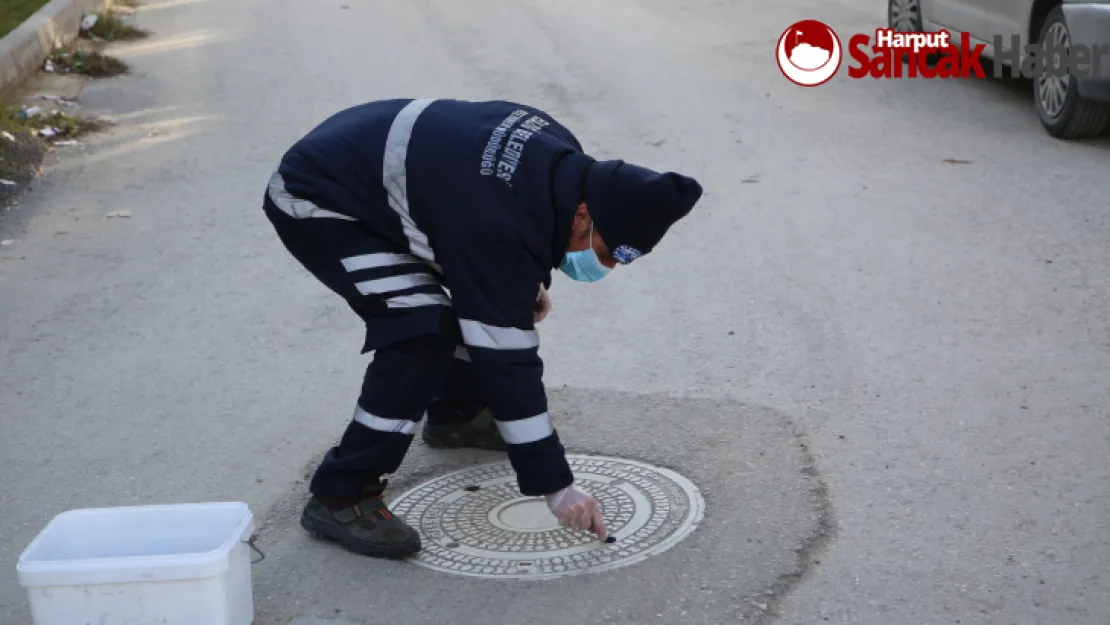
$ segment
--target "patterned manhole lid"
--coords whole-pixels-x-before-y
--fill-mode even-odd
[[[578,483],[596,497],[603,508],[606,524],[616,543],[602,544],[591,534],[562,529],[541,498],[522,497],[517,489],[515,473],[507,461],[467,468],[436,478],[399,495],[389,507],[422,534],[423,550],[408,561],[441,572],[488,578],[540,580],[605,571],[633,564],[667,550],[689,535],[703,518],[704,502],[697,487],[676,472],[635,461],[605,457],[568,455],[568,461]]]

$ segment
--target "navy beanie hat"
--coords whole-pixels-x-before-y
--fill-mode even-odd
[[[696,180],[676,173],[659,173],[617,160],[593,162],[587,172],[584,200],[596,230],[610,249],[614,260],[624,265],[652,251],[673,224],[687,215],[702,195],[702,188]]]

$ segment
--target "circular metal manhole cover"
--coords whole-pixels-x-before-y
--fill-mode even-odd
[[[542,498],[521,497],[514,472],[508,461],[462,469],[432,480],[403,493],[389,507],[422,534],[423,548],[410,562],[442,572],[488,578],[540,580],[605,571],[632,564],[669,549],[692,532],[703,517],[704,502],[697,487],[676,472],[635,461],[604,457],[567,455],[577,483],[594,495],[602,506],[609,533],[618,539],[615,543],[601,544],[594,535],[561,528]]]

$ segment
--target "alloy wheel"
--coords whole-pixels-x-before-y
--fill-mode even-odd
[[[889,0],[888,17],[890,28],[898,32],[921,32],[923,28],[923,23],[920,4],[920,0]]]
[[[1071,78],[1069,73],[1062,76],[1050,76],[1045,68],[1042,68],[1037,79],[1038,96],[1040,105],[1046,116],[1053,119],[1058,118],[1063,111]],[[1042,41],[1042,49],[1047,48],[1047,42],[1051,41],[1057,51],[1055,59],[1045,59],[1045,63],[1052,63],[1059,59],[1061,49],[1066,55],[1070,44],[1070,36],[1064,22],[1056,21],[1048,28]]]

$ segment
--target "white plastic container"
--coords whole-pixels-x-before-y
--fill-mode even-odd
[[[247,543],[253,531],[253,516],[244,502],[191,504],[73,510],[56,516],[22,553],[17,568],[21,584],[27,589],[34,625],[250,625],[254,619],[250,549]]]

